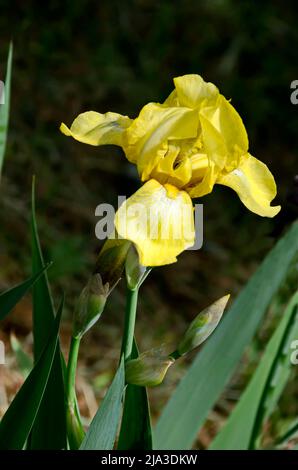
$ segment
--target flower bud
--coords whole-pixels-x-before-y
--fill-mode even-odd
[[[135,247],[131,245],[128,251],[125,264],[125,269],[126,275],[127,285],[129,289],[133,290],[139,287],[145,278],[146,278],[150,271],[150,269],[143,266],[139,263],[139,257]]]
[[[127,362],[125,368],[126,378],[126,382],[133,385],[153,387],[159,385],[163,380],[169,367],[174,363],[174,359],[162,353],[161,349],[153,349],[143,353],[136,359],[131,360]]]
[[[230,295],[226,295],[218,300],[198,314],[198,315],[192,322],[188,328],[178,346],[177,351],[173,352],[173,357],[178,357],[183,355],[189,352],[197,347],[207,339],[215,329],[219,322],[225,309],[227,303],[229,299]]]
[[[123,272],[128,251],[132,243],[123,239],[107,239],[102,248],[97,259],[94,274],[100,274],[102,280],[102,284],[108,289],[109,294],[121,278]]]
[[[94,274],[89,280],[87,284],[80,294],[74,313],[74,330],[73,335],[76,337],[81,336],[89,330],[100,317],[104,309],[108,293],[108,286],[103,284],[100,274]]]
[[[68,406],[66,410],[66,414],[67,434],[70,447],[71,450],[78,450],[84,438],[85,433],[79,418],[78,417],[73,407]]]

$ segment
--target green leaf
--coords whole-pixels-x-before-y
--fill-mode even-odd
[[[117,450],[134,450],[138,449],[145,450],[152,450],[152,436],[150,414],[149,406],[146,388],[128,384],[125,391],[125,400],[121,427]],[[137,346],[135,340],[134,341],[131,359],[135,359],[139,357]]]
[[[84,439],[79,450],[112,450],[116,439],[117,432],[122,410],[122,399],[125,387],[125,375],[124,358],[122,357],[118,370],[108,391],[105,396],[101,405],[92,421]]]
[[[43,399],[31,433],[28,448],[33,449],[62,449],[67,447],[66,432],[65,395],[60,345],[58,341],[58,346],[56,352],[52,369]],[[35,284],[33,290],[33,325],[34,347],[34,356],[36,362],[47,340],[47,333],[51,330],[54,320],[54,309],[46,272]],[[37,228],[35,210],[35,183],[33,179],[32,192],[31,238],[32,248],[32,263],[33,273],[38,272],[44,264]]]
[[[288,268],[298,251],[298,224],[294,223],[290,229],[267,256],[222,320],[221,324],[199,353],[189,370],[179,384],[165,408],[157,424],[154,436],[154,449],[183,449],[190,448],[200,428],[234,371],[243,353],[256,331],[264,315],[273,296],[281,284],[287,272]]]
[[[38,272],[29,279],[22,283],[0,294],[0,320],[3,320],[10,312],[34,284],[40,277],[43,272],[47,270],[50,264],[45,265],[47,266],[41,268]]]
[[[21,344],[17,338],[14,334],[11,334],[10,339],[11,346],[16,358],[18,367],[24,378],[27,378],[33,367],[33,361],[31,357],[26,353],[25,353]]]
[[[289,342],[289,338],[294,329],[297,324],[297,315],[298,293],[296,293],[292,299],[283,316],[278,327],[272,336],[267,346],[261,361],[243,395],[223,428],[218,434],[209,449],[225,450],[229,449],[236,450],[247,450],[255,447],[255,443],[260,431],[266,411],[265,405],[272,381],[278,369],[279,359]]]
[[[4,160],[6,145],[8,129],[9,119],[10,99],[11,79],[12,64],[13,52],[13,45],[11,41],[9,48],[6,73],[4,95],[5,99],[5,103],[3,104],[0,103],[0,179]]]
[[[296,321],[293,326],[285,344],[282,350],[276,359],[276,363],[273,375],[266,391],[266,399],[264,403],[264,415],[263,420],[267,419],[275,410],[278,402],[289,379],[292,371],[292,367],[291,358],[292,353],[291,344],[293,340],[298,338],[298,321]]]
[[[34,354],[35,360],[37,359],[44,347],[49,329],[52,325],[54,318],[54,308],[49,285],[47,273],[45,273],[34,286],[33,291],[33,325],[34,347]],[[31,225],[31,236],[32,258],[32,268],[33,274],[39,271],[44,264],[44,261],[39,239],[36,220],[35,203],[35,180],[33,177],[32,190],[32,202]]]
[[[45,390],[53,364],[55,353],[57,349],[59,328],[63,306],[62,301],[52,328],[52,331],[46,345],[35,366],[20,389],[4,416],[0,424],[0,450],[19,450],[23,449],[37,415]]]

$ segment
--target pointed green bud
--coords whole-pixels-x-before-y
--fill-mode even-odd
[[[74,327],[73,336],[80,337],[90,329],[100,317],[104,309],[108,293],[108,286],[103,284],[101,276],[98,274],[94,274],[89,280],[86,286],[82,291],[79,297],[74,314]]]
[[[126,382],[134,385],[152,387],[159,385],[163,380],[169,367],[174,363],[174,359],[163,353],[161,349],[153,349],[143,353],[136,359],[131,360],[127,362],[125,367],[126,377]]]
[[[177,350],[172,356],[176,358],[185,354],[189,352],[197,347],[202,343],[210,336],[217,326],[221,318],[226,306],[229,299],[230,295],[226,295],[218,300],[198,314],[198,315],[192,322],[188,328],[178,346]]]
[[[132,290],[139,288],[142,283],[149,273],[151,269],[147,268],[143,266],[139,263],[139,258],[138,254],[134,245],[131,245],[128,252],[126,259],[125,268],[127,284],[128,288]]]
[[[108,287],[108,293],[110,293],[119,281],[122,276],[128,251],[132,243],[123,239],[107,239],[102,248],[97,259],[94,274],[100,274],[102,281],[103,285]]]
[[[70,446],[70,449],[74,450],[75,449],[79,449],[80,446],[83,440],[85,435],[84,430],[80,421],[73,407],[68,406],[66,412],[67,435]]]

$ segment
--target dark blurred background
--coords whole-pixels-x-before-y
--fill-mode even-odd
[[[240,113],[248,131],[251,153],[270,166],[278,186],[278,201],[284,208],[275,220],[264,219],[248,212],[230,189],[219,187],[204,200],[204,246],[200,251],[183,253],[176,264],[154,270],[142,290],[137,331],[141,349],[147,349],[163,342],[175,342],[189,321],[205,306],[229,291],[233,299],[287,225],[298,216],[294,177],[297,173],[297,107],[290,102],[290,83],[298,78],[297,63],[298,32],[297,25],[297,2],[289,1],[184,0],[180,1],[59,1],[15,1],[0,1],[0,79],[4,80],[4,72],[9,41],[13,38],[14,46],[11,115],[7,153],[1,182],[0,239],[0,287],[2,291],[30,274],[30,245],[28,223],[30,212],[30,190],[32,175],[37,177],[37,209],[40,234],[46,258],[55,261],[49,273],[54,293],[66,292],[67,302],[63,342],[67,348],[74,299],[86,281],[95,261],[100,245],[94,234],[96,206],[102,202],[116,203],[118,194],[130,196],[140,184],[135,170],[119,149],[111,147],[93,148],[68,139],[59,132],[60,121],[70,124],[76,115],[87,110],[119,112],[134,117],[148,101],[163,101],[173,88],[172,77],[189,73],[201,74],[205,80],[214,82]],[[83,412],[87,418],[95,412],[96,402],[103,394],[117,362],[123,317],[124,293],[121,284],[114,292],[100,322],[85,338],[81,355],[79,387]],[[234,380],[201,434],[199,445],[205,447],[221,419],[233,405],[254,367],[274,326],[270,322],[259,334]],[[1,334],[7,339],[12,329],[30,352],[31,305],[28,297],[6,322]],[[186,366],[182,360],[169,375],[164,385],[153,392],[153,413],[157,414]],[[18,370],[6,378],[6,400],[18,385]],[[291,272],[280,296],[282,304],[295,283]],[[281,413],[284,419],[296,411],[287,399]]]

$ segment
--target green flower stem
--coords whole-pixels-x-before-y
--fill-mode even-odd
[[[67,402],[69,405],[73,405],[75,401],[76,394],[75,393],[75,387],[76,373],[78,357],[79,350],[81,338],[72,336],[71,341],[69,355],[67,370],[66,390],[67,396]]]
[[[129,360],[131,356],[132,351],[134,334],[136,317],[137,306],[138,294],[138,288],[132,290],[128,288],[127,289],[126,305],[125,318],[124,331],[122,344],[121,355],[123,354],[125,361]]]
[[[68,363],[67,367],[66,382],[66,409],[67,425],[67,429],[69,444],[71,449],[78,449],[84,437],[84,431],[81,422],[77,406],[75,386],[76,380],[76,373],[78,358],[78,356],[81,338],[80,336],[72,336],[71,340]]]

